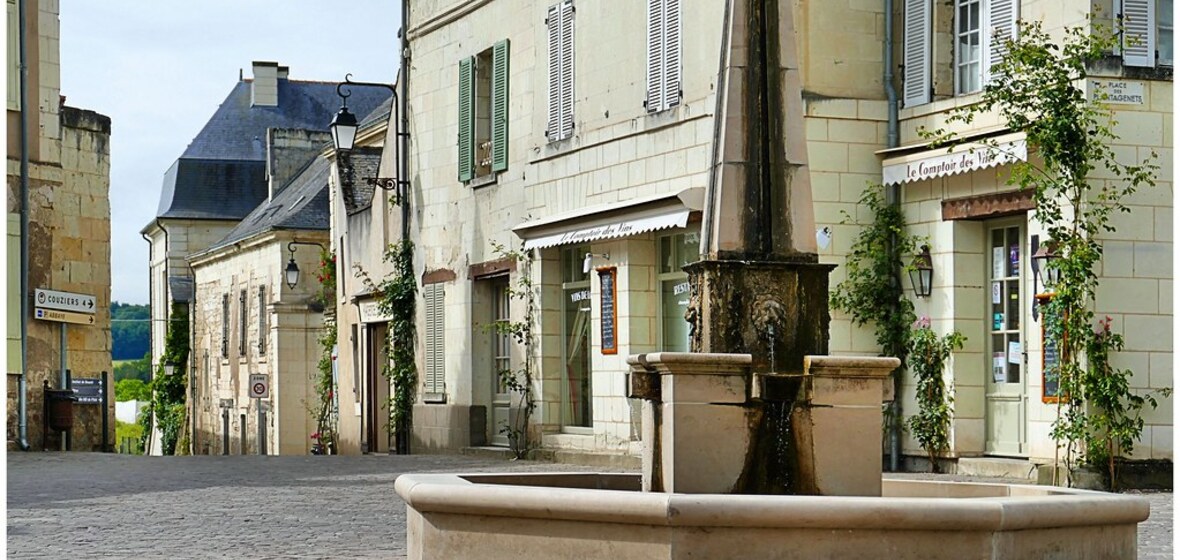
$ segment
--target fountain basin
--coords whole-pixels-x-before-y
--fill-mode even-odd
[[[929,558],[983,559],[1008,558],[1116,559],[1136,558],[1136,524],[1148,518],[1148,501],[1132,496],[1040,486],[884,479],[881,497],[728,495],[642,492],[639,474],[547,473],[541,474],[407,474],[396,479],[395,490],[407,505],[407,547],[409,559],[442,558],[520,559],[529,557],[620,560],[624,559],[769,558],[779,559],[856,558],[924,559]]]

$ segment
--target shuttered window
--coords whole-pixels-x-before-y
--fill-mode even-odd
[[[247,345],[247,318],[248,314],[247,291],[243,289],[240,291],[239,300],[239,320],[238,324],[239,330],[239,356],[245,356]]]
[[[905,0],[903,54],[903,104],[907,107],[929,103],[931,90],[931,0]]]
[[[230,317],[229,296],[228,294],[223,294],[222,303],[222,307],[221,354],[223,358],[228,358],[229,356],[228,346]]]
[[[1163,66],[1172,66],[1174,57],[1173,28],[1173,0],[1157,0],[1156,11],[1156,63]]]
[[[425,371],[424,382],[425,402],[440,402],[445,400],[445,315],[444,311],[445,299],[444,283],[426,284],[422,291],[424,299],[425,319],[424,347]]]
[[[508,159],[509,118],[508,111],[510,97],[509,82],[509,40],[503,40],[475,56],[463,59],[459,62],[457,156],[459,181],[468,182],[507,169]]]
[[[573,129],[573,114],[574,24],[574,9],[572,0],[565,1],[549,8],[546,21],[549,55],[548,116],[546,135],[550,141],[557,141],[569,138]]]
[[[19,97],[19,82],[20,78],[19,65],[19,12],[16,0],[8,0],[7,5],[7,108],[13,110],[20,110],[21,104]]]
[[[968,94],[980,90],[984,63],[984,53],[982,47],[984,39],[982,18],[985,13],[982,0],[956,0],[955,33],[955,94]]]
[[[679,105],[681,98],[681,15],[680,0],[647,0],[647,66],[645,107],[648,112],[657,112]]]
[[[1148,67],[1154,67],[1156,62],[1156,0],[1122,0],[1122,11],[1120,16],[1123,27],[1123,61],[1125,66]]]
[[[265,287],[259,287],[258,296],[258,353],[261,357],[266,354],[266,343],[268,336],[268,327],[267,322],[268,314],[266,308],[265,291]]]
[[[991,69],[994,65],[999,64],[1008,51],[1004,41],[1016,38],[1017,28],[1017,21],[1019,17],[1019,0],[991,0],[988,7],[989,31],[987,38],[989,45],[986,55],[987,62],[985,72],[988,81],[991,81]]]

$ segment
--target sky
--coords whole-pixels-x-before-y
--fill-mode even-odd
[[[318,0],[90,0],[61,2],[61,91],[70,106],[97,111],[112,119],[110,187],[112,302],[148,304],[148,244],[138,232],[155,218],[164,173],[181,154],[237,82],[240,70],[249,79],[253,60],[273,61],[289,67],[291,80],[340,81],[349,72],[355,81],[394,82],[398,65],[400,3],[395,0],[353,0],[347,3]]]

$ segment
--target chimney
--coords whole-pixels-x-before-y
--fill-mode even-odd
[[[278,106],[278,87],[279,67],[276,62],[254,61],[252,65],[253,79],[251,86],[251,106]]]
[[[277,66],[277,78],[281,80],[288,79],[289,70],[289,66]]]

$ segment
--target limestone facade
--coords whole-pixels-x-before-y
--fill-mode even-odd
[[[112,376],[110,320],[110,119],[95,112],[66,106],[60,93],[59,26],[58,2],[43,0],[26,4],[28,78],[26,99],[19,100],[19,60],[13,51],[20,43],[10,35],[9,68],[7,189],[8,193],[8,307],[7,364],[8,440],[10,450],[18,441],[18,380],[21,374],[20,305],[20,158],[19,124],[22,110],[29,111],[28,141],[29,174],[28,287],[29,306],[27,349],[27,435],[32,448],[41,450],[46,419],[43,414],[43,383],[48,381],[51,389],[60,388],[62,324],[33,319],[32,290],[39,288],[93,295],[97,299],[93,325],[69,324],[66,328],[66,367],[74,378],[101,378],[104,374]],[[70,436],[72,450],[101,451],[103,410],[100,405],[80,404],[75,406],[75,425]],[[114,444],[114,401],[112,393],[106,414],[108,422],[107,446]],[[9,1],[8,16],[10,34],[18,30],[18,3]],[[52,433],[45,442],[48,448],[57,448],[58,438]]]

